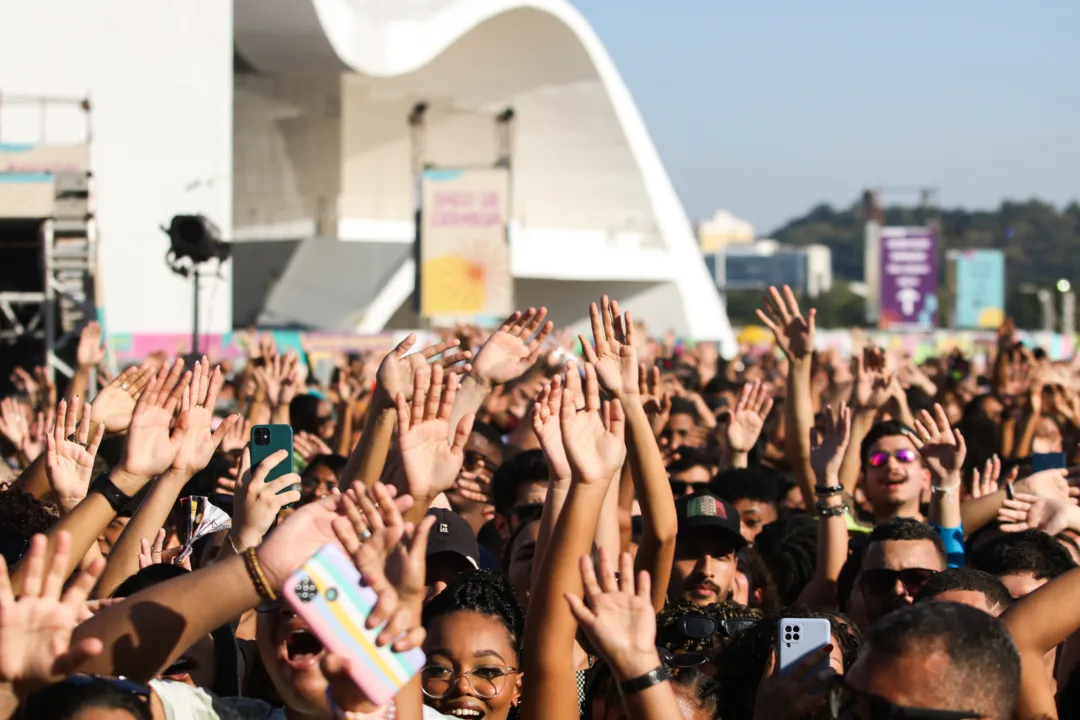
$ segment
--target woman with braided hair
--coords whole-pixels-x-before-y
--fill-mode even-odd
[[[480,570],[459,575],[455,581],[426,605],[423,612],[423,622],[427,635],[423,648],[428,661],[421,674],[421,682],[425,703],[447,716],[483,720],[504,720],[516,718],[522,683],[520,666],[525,617],[510,581],[503,575]]]

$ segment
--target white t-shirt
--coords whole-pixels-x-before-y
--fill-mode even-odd
[[[161,701],[164,708],[167,720],[287,720],[284,710],[274,708],[264,701],[249,698],[235,697],[220,698],[201,688],[193,687],[184,683],[164,680],[154,680],[149,684]],[[426,720],[438,720],[447,717],[424,704],[422,717]]]

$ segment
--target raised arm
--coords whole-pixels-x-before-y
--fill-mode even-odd
[[[814,408],[811,384],[811,374],[816,328],[816,309],[810,308],[804,318],[791,287],[784,286],[782,295],[775,287],[769,287],[769,294],[765,296],[765,310],[757,310],[757,316],[772,332],[776,343],[788,360],[787,396],[784,411],[788,431],[785,435],[786,454],[793,467],[805,508],[811,510],[814,504],[814,474],[811,464],[810,432],[814,425]]]
[[[590,552],[601,505],[609,484],[625,457],[625,420],[620,401],[614,400],[607,405],[610,417],[602,419],[599,389],[593,365],[586,365],[584,390],[574,364],[567,367],[566,387],[562,399],[560,425],[572,475],[571,487],[543,559],[538,581],[534,586],[525,630],[525,645],[534,649],[524,657],[524,672],[530,679],[524,686],[522,713],[527,717],[571,718],[577,715],[577,694],[566,690],[574,687],[573,649],[577,624],[565,600],[565,593],[581,594],[581,577],[574,567],[577,559]],[[585,406],[580,412],[575,408],[574,396],[584,391]]]
[[[854,377],[849,404],[853,411],[851,436],[841,469],[840,479],[846,493],[852,494],[861,472],[861,444],[873,425],[878,412],[888,399],[891,377],[885,366],[884,355],[879,348],[869,347],[863,349],[863,355],[855,355],[852,360],[852,372]]]
[[[491,335],[477,353],[472,370],[466,375],[456,401],[450,420],[452,428],[466,415],[477,413],[495,386],[513,381],[525,374],[535,365],[544,349],[544,341],[553,329],[553,324],[545,321],[547,310],[542,306],[539,310],[531,308],[526,313],[516,312],[507,318],[496,332]]]
[[[636,560],[636,569],[647,571],[654,580],[652,587],[654,608],[658,611],[662,607],[673,560],[677,525],[673,498],[665,465],[641,399],[640,388],[640,372],[634,334],[634,322],[629,312],[620,313],[618,303],[603,295],[599,309],[594,303],[590,309],[595,348],[583,336],[579,337],[588,363],[594,367],[601,386],[609,393],[620,400],[626,416],[628,457],[633,481],[642,516],[643,532]]]
[[[650,577],[643,571],[637,574],[636,581],[630,553],[621,553],[619,561],[619,572],[616,576],[608,553],[602,549],[599,553],[599,580],[590,556],[582,556],[579,564],[584,594],[584,599],[575,593],[567,593],[566,597],[572,613],[591,643],[607,663],[615,680],[621,686],[650,677],[651,685],[640,690],[627,689],[622,695],[623,706],[631,720],[667,720],[681,715],[669,678],[669,671],[662,666],[656,647],[656,618],[651,599]]]
[[[337,541],[332,527],[340,497],[333,497],[301,507],[278,526],[254,552],[253,557],[232,556],[200,570],[157,584],[102,610],[81,624],[74,633],[75,639],[96,638],[104,644],[104,651],[81,666],[79,671],[111,676],[121,675],[138,682],[146,682],[193,644],[216,628],[236,618],[270,595],[261,595],[247,567],[257,564],[269,590],[275,597],[288,576],[324,544]]]
[[[340,476],[339,486],[343,491],[357,482],[368,488],[382,477],[397,421],[395,400],[398,395],[404,395],[407,401],[412,399],[415,373],[426,365],[438,363],[450,373],[467,373],[471,368],[468,362],[472,355],[469,351],[447,354],[460,343],[456,339],[438,344],[417,352],[411,352],[418,338],[412,333],[382,359],[376,374],[376,383],[360,440],[350,455],[347,463]]]
[[[119,464],[109,475],[109,480],[119,493],[129,499],[139,492],[151,478],[165,471],[175,458],[183,432],[180,428],[170,434],[169,426],[189,377],[182,376],[183,364],[178,360],[173,366],[163,365],[156,377],[149,382],[140,396],[131,419],[123,455]],[[58,532],[65,531],[71,534],[72,546],[70,574],[77,563],[96,541],[102,531],[112,520],[118,511],[102,493],[93,491],[93,484],[90,493],[49,531],[50,549]],[[20,589],[25,576],[25,567],[20,562],[11,580]]]
[[[113,547],[103,576],[95,590],[95,598],[108,597],[125,579],[139,570],[139,554],[142,540],[153,538],[164,525],[183,488],[195,474],[207,466],[225,435],[240,418],[236,415],[229,417],[212,433],[210,427],[217,396],[224,381],[220,368],[210,369],[209,362],[205,356],[193,367],[191,383],[183,392],[176,428],[180,442],[176,455],[171,464],[154,482],[147,495]]]
[[[1044,657],[1052,649],[1080,630],[1080,605],[1075,601],[1080,594],[1080,569],[1073,569],[1044,585],[1012,606],[1002,617],[1020,653],[1021,659],[1021,682],[1020,703],[1015,717],[1019,720],[1041,720],[1058,717],[1053,690],[1048,681]]]
[[[472,429],[474,415],[470,414],[461,418],[454,429],[450,429],[450,417],[459,385],[458,374],[449,374],[444,387],[442,367],[438,364],[431,366],[424,365],[415,372],[411,406],[403,393],[399,393],[396,399],[398,426],[398,447],[406,482],[406,490],[413,498],[414,504],[405,519],[417,524],[422,521],[433,500],[451,488],[461,469],[464,459],[464,446]]]
[[[932,482],[929,520],[944,541],[950,567],[960,567],[964,562],[963,528],[960,503],[961,475],[963,463],[966,456],[966,444],[960,432],[952,428],[942,406],[935,403],[933,415],[923,409],[915,423],[918,439],[914,441],[931,473]]]
[[[840,466],[850,438],[851,411],[842,404],[836,415],[829,409],[825,410],[825,427],[822,433],[815,432],[812,442],[811,462],[816,480],[814,489],[816,500],[814,510],[820,519],[815,570],[810,582],[806,585],[795,604],[805,604],[811,607],[831,610],[837,607],[837,585],[841,570],[848,559],[849,537],[844,493],[839,477]]]

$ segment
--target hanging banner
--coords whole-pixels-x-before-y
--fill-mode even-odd
[[[466,318],[482,316],[506,317],[513,309],[513,287],[510,266],[508,235],[510,177],[509,170],[502,168],[455,169],[428,169],[422,176],[419,248],[420,315],[424,317]]]
[[[1005,258],[1003,250],[980,249],[949,252],[949,260],[953,262],[956,292],[954,310],[955,325],[959,328],[973,328],[996,329],[1003,324],[1005,317]]]
[[[931,329],[936,326],[938,307],[938,276],[936,239],[930,229],[922,227],[886,227],[881,229],[880,260],[880,305],[879,328],[920,330]]]

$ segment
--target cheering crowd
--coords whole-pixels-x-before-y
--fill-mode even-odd
[[[984,374],[958,352],[921,362],[871,346],[845,357],[815,349],[814,310],[802,310],[790,288],[770,288],[758,316],[776,339],[771,353],[723,360],[709,342],[688,347],[657,339],[606,296],[590,307],[592,337],[555,334],[544,309],[515,313],[493,332],[459,326],[425,349],[411,336],[385,356],[344,356],[323,383],[308,355],[280,354],[269,337],[251,336],[242,366],[152,357],[87,391],[102,373],[102,330],[92,323],[83,331],[74,378],[59,390],[33,367],[15,371],[16,393],[0,401],[0,678],[1,716],[71,720],[458,718],[793,720],[803,718],[1035,719],[1080,717],[1080,507],[1068,468],[1080,437],[1080,366],[1022,346],[1006,324]],[[328,544],[343,552],[373,604],[365,618],[341,611],[311,625],[301,605],[322,592],[329,607],[340,593],[300,580]],[[383,697],[385,679],[350,639],[367,629],[413,669]],[[294,447],[261,456],[252,429],[291,426]],[[785,663],[800,623],[824,628],[828,639]]]

